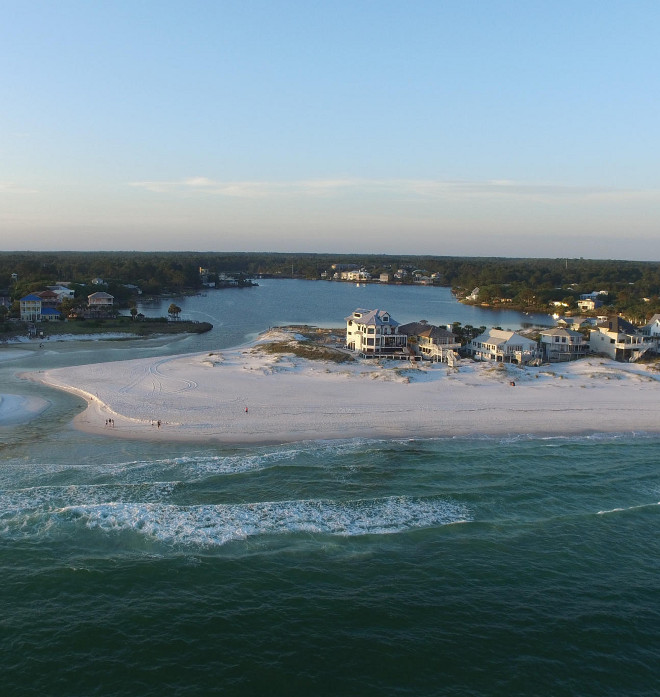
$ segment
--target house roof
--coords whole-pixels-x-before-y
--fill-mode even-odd
[[[95,293],[88,295],[88,300],[93,298],[94,299],[114,299],[114,296],[111,295],[105,292],[95,292]]]
[[[61,314],[59,310],[52,308],[43,308],[41,312],[42,315],[45,316],[49,315],[52,316],[58,316]]]
[[[515,337],[515,341],[521,341],[535,344],[536,342],[511,330],[506,330],[490,329],[473,339],[471,343],[485,343],[499,346],[507,343]]]
[[[423,321],[421,322],[413,322],[405,324],[399,326],[399,333],[405,334],[409,336],[424,336],[433,339],[455,339],[456,335],[450,331],[444,328],[429,324]]]
[[[540,331],[541,336],[549,336],[572,337],[579,337],[583,335],[580,332],[560,327]]]
[[[34,302],[36,301],[41,302],[42,298],[34,294],[29,294],[20,299],[20,301],[30,302]]]
[[[597,324],[597,328],[617,333],[632,334],[634,335],[639,333],[637,328],[628,321],[621,317],[617,316],[611,316],[605,321]]]
[[[354,320],[358,319],[361,324],[365,324],[381,326],[399,326],[399,323],[395,321],[387,311],[377,309],[371,310],[367,309],[357,308],[350,317],[344,318],[347,320]],[[354,317],[356,313],[362,315],[358,318]]]
[[[594,318],[586,316],[577,315],[575,316],[569,316],[561,317],[556,320],[558,324],[567,324],[575,326],[580,326],[584,324],[591,324],[595,322]]]

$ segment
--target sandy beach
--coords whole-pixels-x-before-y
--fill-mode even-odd
[[[619,363],[601,358],[589,358],[577,362],[525,368],[461,360],[458,369],[450,370],[446,365],[397,361],[358,361],[343,364],[305,360],[289,354],[269,354],[259,349],[262,343],[284,338],[274,331],[263,335],[254,345],[229,350],[70,367],[29,374],[28,378],[84,397],[89,407],[75,418],[74,425],[81,430],[127,438],[230,443],[276,443],[316,439],[436,437],[445,436],[539,434],[551,435],[608,432],[659,432],[660,376],[651,366]]]

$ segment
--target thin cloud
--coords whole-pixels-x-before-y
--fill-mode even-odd
[[[550,184],[531,184],[509,180],[474,181],[393,179],[361,179],[357,178],[281,181],[221,181],[199,176],[175,181],[142,181],[128,183],[133,187],[156,193],[187,197],[197,195],[258,199],[291,198],[304,196],[322,198],[350,195],[385,195],[397,197],[416,197],[420,199],[482,197],[532,197],[540,199],[570,198],[575,199],[587,199],[595,197],[613,200],[621,200],[645,198],[658,198],[660,191],[625,190],[602,187],[573,186]]]

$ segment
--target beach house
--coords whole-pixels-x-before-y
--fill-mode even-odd
[[[497,329],[489,329],[469,342],[464,349],[467,355],[479,360],[489,360],[512,363],[525,364],[539,357],[537,342],[513,331]]]
[[[594,329],[590,330],[589,344],[591,352],[605,355],[616,360],[633,362],[637,360],[645,353],[653,348],[654,341],[651,335],[644,333],[622,317],[613,316],[598,324]]]
[[[41,317],[42,302],[40,297],[35,294],[28,294],[20,299],[19,303],[20,309],[20,317],[22,321],[40,321]]]
[[[568,329],[561,327],[542,330],[540,334],[540,346],[542,358],[549,362],[560,362],[573,360],[584,357],[589,353],[589,342],[581,332]]]
[[[592,311],[602,306],[603,302],[597,299],[588,298],[577,300],[576,305],[580,311]]]
[[[377,309],[365,309],[357,308],[346,320],[346,344],[347,348],[367,357],[384,356],[399,356],[408,355],[406,349],[408,336],[398,332],[399,324],[386,311]]]
[[[57,310],[48,294],[43,300],[40,293],[34,293],[23,297],[19,300],[20,314],[21,321],[35,322],[50,321],[60,319],[61,313]]]
[[[439,362],[448,362],[454,357],[449,355],[458,351],[460,345],[455,334],[447,329],[429,324],[425,319],[421,321],[409,323],[399,326],[399,334],[404,334],[408,336],[407,348],[423,359]]]
[[[114,298],[115,297],[105,292],[95,292],[95,293],[88,295],[88,306],[84,314],[85,317],[95,317],[99,318],[111,316],[113,312]]]
[[[660,314],[654,314],[645,326],[641,328],[642,334],[648,338],[655,352],[659,352],[660,346]]]

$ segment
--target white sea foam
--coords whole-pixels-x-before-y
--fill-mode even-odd
[[[464,507],[445,500],[402,497],[349,501],[311,500],[263,502],[237,504],[179,506],[160,503],[131,503],[121,502],[71,505],[46,512],[38,523],[32,519],[23,533],[38,534],[55,529],[61,530],[72,524],[109,533],[132,532],[166,544],[208,546],[216,546],[256,536],[294,534],[353,536],[390,534],[468,521],[470,516]],[[16,519],[13,525],[5,519],[5,531],[22,527]]]
[[[643,509],[658,506],[660,506],[660,502],[655,503],[642,504],[623,508],[616,508],[608,510],[604,510],[598,511],[597,515],[604,515],[624,512]]]
[[[116,463],[78,464],[30,463],[17,462],[15,467],[8,463],[0,471],[0,488],[12,488],[18,486],[28,486],[49,477],[65,474],[75,475],[77,479],[88,480],[92,478],[112,479],[117,483],[135,484],[152,482],[155,477],[164,478],[169,474],[173,479],[195,482],[203,480],[210,476],[239,474],[252,471],[256,472],[295,462],[304,457],[306,466],[310,466],[310,460],[332,465],[336,456],[351,456],[356,453],[363,453],[371,443],[375,447],[382,445],[383,441],[368,441],[361,438],[343,441],[318,441],[301,443],[288,447],[254,449],[229,455],[215,455],[197,454],[177,456],[152,460],[138,460]]]
[[[38,486],[0,492],[0,520],[21,511],[52,510],[58,508],[80,505],[96,505],[108,502],[116,503],[139,502],[161,502],[170,498],[174,491],[181,486],[181,482],[155,482],[148,484],[121,485],[113,484],[49,486]]]

